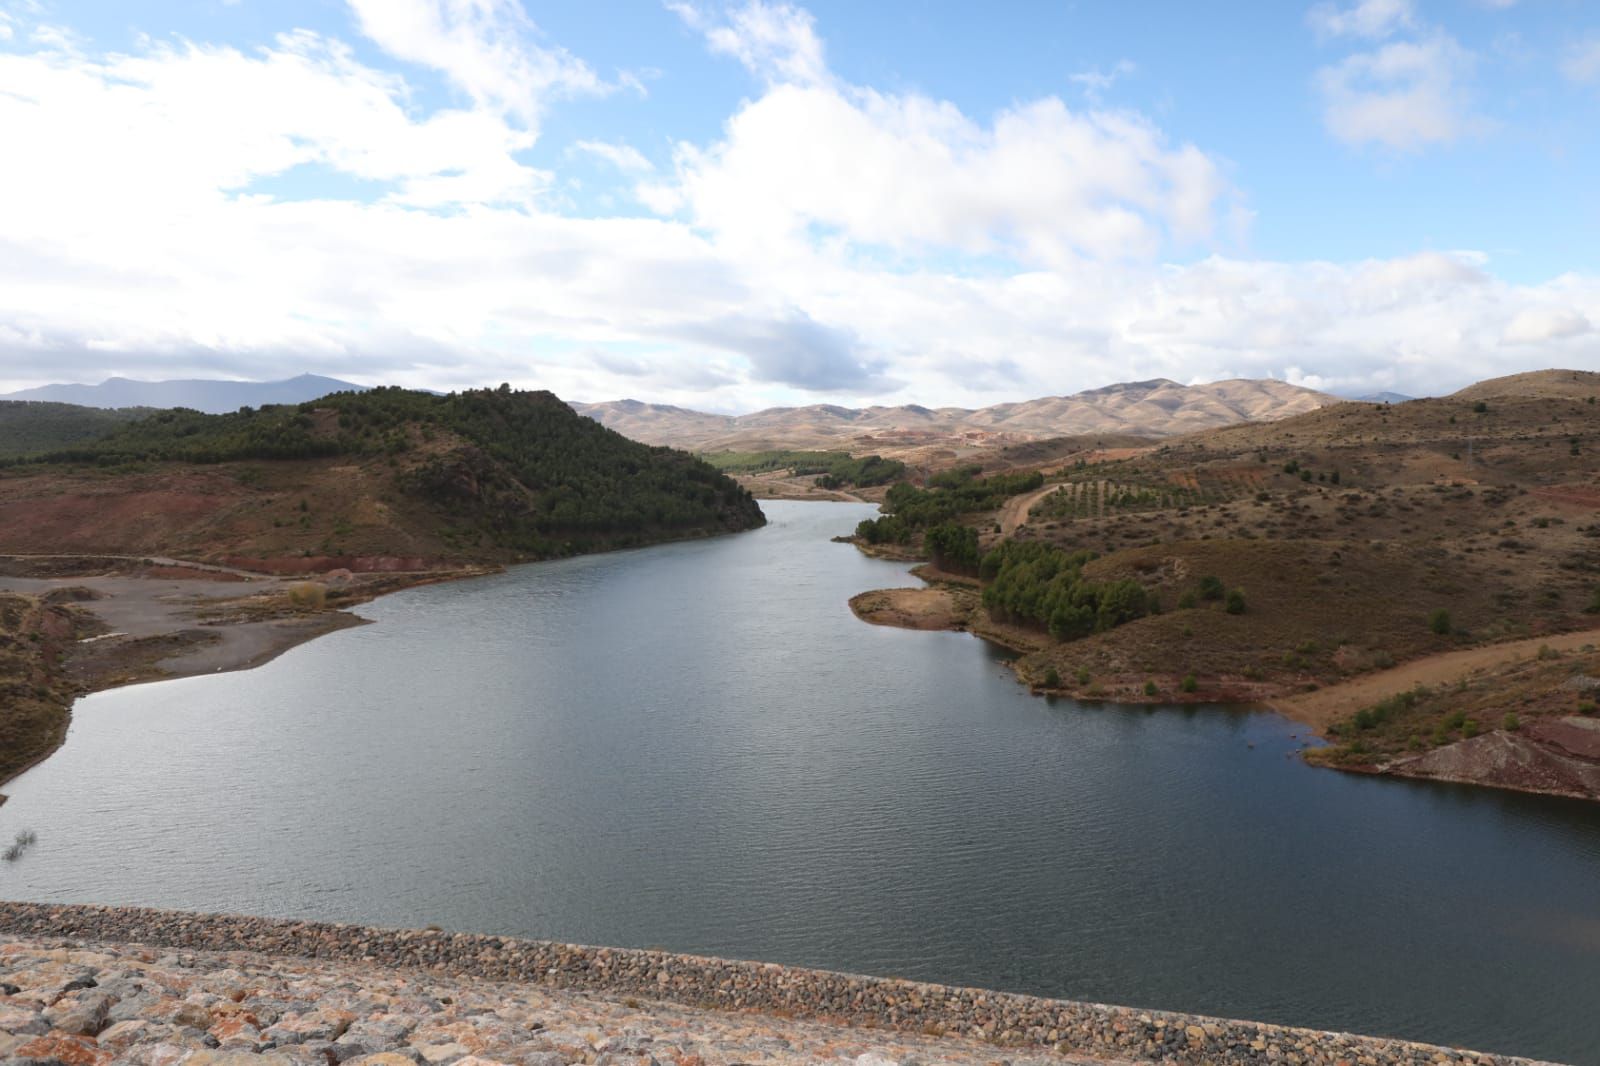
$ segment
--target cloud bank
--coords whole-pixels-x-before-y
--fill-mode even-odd
[[[587,400],[627,395],[725,410],[819,400],[982,404],[1159,375],[1184,380],[1274,376],[1326,388],[1430,392],[1537,365],[1594,365],[1600,279],[1572,275],[1529,286],[1498,280],[1481,254],[1436,252],[1358,262],[1276,262],[1245,255],[1252,213],[1226,159],[1169,135],[1151,115],[1048,95],[975,116],[944,99],[847,83],[829,68],[821,26],[801,7],[757,1],[730,9],[672,6],[710,54],[748,69],[753,90],[706,143],[679,142],[661,167],[624,142],[591,139],[560,146],[559,160],[603,165],[634,199],[607,217],[573,214],[554,191],[563,175],[526,162],[551,108],[618,89],[541,33],[513,0],[351,0],[352,27],[395,62],[377,68],[338,37],[291,29],[251,50],[178,40],[107,55],[12,15],[0,59],[0,117],[11,164],[0,168],[0,385],[121,375],[277,377],[310,369],[351,378],[447,388],[508,380]],[[1467,60],[1402,2],[1314,8],[1311,28],[1332,47],[1357,48],[1319,76],[1330,131],[1349,142],[1406,150],[1463,136],[1473,124],[1456,91]],[[421,108],[409,80],[422,70],[444,78],[453,99]]]

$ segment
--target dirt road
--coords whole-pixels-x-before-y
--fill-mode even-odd
[[[1007,536],[1026,523],[1031,510],[1043,499],[1061,489],[1063,485],[1054,483],[1032,493],[1012,498],[1001,508],[999,519],[1002,534]]]
[[[1437,654],[1310,693],[1299,694],[1272,701],[1272,707],[1285,716],[1313,727],[1321,734],[1334,721],[1420,684],[1434,686],[1452,683],[1481,670],[1536,656],[1543,645],[1562,652],[1600,643],[1600,629],[1592,629]]]

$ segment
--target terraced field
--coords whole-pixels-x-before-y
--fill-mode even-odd
[[[1111,479],[1089,475],[1071,477],[1054,492],[1041,499],[1031,510],[1030,517],[1045,520],[1107,517],[1111,514],[1189,508],[1232,502],[1261,490],[1266,480],[1266,471],[1253,467],[1227,467],[1214,470],[1166,471],[1146,477]]]

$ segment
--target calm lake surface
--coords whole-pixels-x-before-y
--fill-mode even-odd
[[[64,749],[14,783],[0,815],[0,839],[29,826],[40,843],[0,873],[0,896],[25,899],[133,904],[446,928],[713,954],[1424,1039],[1574,1062],[1600,1063],[1600,808],[1573,802],[1342,775],[1302,765],[1292,722],[1227,708],[1094,708],[1029,696],[992,648],[965,634],[903,632],[858,623],[845,603],[854,592],[916,580],[830,540],[872,510],[848,504],[764,503],[772,525],[751,534],[532,566],[485,580],[415,589],[361,608],[376,624],[326,636],[251,672],[141,686],[83,699]]]

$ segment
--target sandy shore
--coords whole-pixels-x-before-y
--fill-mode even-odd
[[[227,608],[252,599],[264,605],[269,599],[284,596],[292,582],[276,578],[220,579],[211,575],[188,577],[115,574],[53,578],[0,576],[0,589],[41,598],[61,590],[87,590],[94,598],[72,601],[99,619],[106,632],[83,641],[70,657],[68,670],[95,690],[157,677],[180,677],[253,667],[314,636],[361,622],[354,616],[338,610],[266,619],[225,621],[215,617]]]

